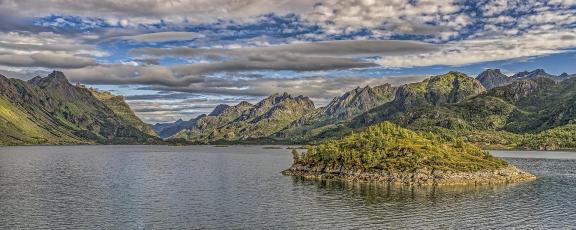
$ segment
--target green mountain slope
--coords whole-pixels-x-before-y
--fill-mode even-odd
[[[99,100],[101,101],[116,114],[125,122],[131,125],[135,128],[146,134],[154,137],[158,137],[158,134],[147,124],[140,120],[130,108],[128,104],[124,100],[122,96],[116,96],[109,92],[102,91],[98,91],[94,89],[91,89],[92,94]]]
[[[195,142],[211,142],[221,140],[229,141],[253,139],[267,137],[283,129],[296,120],[315,109],[313,103],[309,98],[301,96],[293,97],[286,93],[282,94],[276,94],[264,99],[255,105],[251,105],[245,102],[238,105],[227,108],[216,116],[208,116],[199,120],[197,125],[193,129],[185,130],[173,136],[173,139],[181,138]]]
[[[392,100],[397,89],[389,84],[382,85],[373,87],[367,86],[363,88],[357,88],[351,91],[344,93],[342,96],[334,98],[326,107],[319,108],[297,120],[284,129],[274,135],[275,138],[290,138],[291,142],[302,142],[334,127],[334,125],[347,121],[363,113]]]
[[[76,144],[99,143],[141,143],[154,140],[154,137],[142,132],[127,122],[106,105],[95,97],[88,89],[71,85],[66,79],[63,73],[55,71],[45,78],[35,77],[27,82],[0,76],[0,100],[2,104],[1,119],[2,123],[2,145],[27,144]]]

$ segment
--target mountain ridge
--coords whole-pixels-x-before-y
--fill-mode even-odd
[[[155,143],[161,141],[154,136],[144,133],[141,129],[150,131],[144,123],[140,121],[140,127],[134,127],[133,123],[128,122],[130,114],[118,114],[111,108],[99,99],[87,88],[70,84],[63,73],[58,71],[54,71],[46,77],[36,77],[28,81],[24,81],[16,79],[9,79],[3,76],[0,77],[0,99],[2,106],[0,116],[0,145],[46,144],[88,144],[101,143],[105,144],[122,143]],[[123,107],[129,109],[126,104],[121,105],[117,108]]]

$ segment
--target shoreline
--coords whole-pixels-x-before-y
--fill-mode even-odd
[[[85,144],[79,143],[73,144],[75,143],[65,144],[34,144],[12,145],[0,145],[0,147],[16,147],[39,146],[297,146],[299,147],[304,145],[282,144],[255,144],[251,143],[243,144],[209,144],[204,143],[200,144],[174,144],[170,143],[160,144],[135,143],[115,144],[107,144],[89,143]],[[522,148],[518,149],[510,148],[481,148],[482,150],[489,151],[514,151],[525,152],[529,151],[542,152],[576,152],[576,148],[572,149],[565,149],[545,150],[539,149],[528,149]],[[295,148],[298,149],[307,149],[305,148]]]
[[[307,179],[326,180],[337,180],[347,182],[360,182],[390,184],[403,185],[483,185],[512,183],[535,180],[536,176],[510,165],[500,169],[492,170],[485,170],[474,172],[448,172],[419,170],[413,173],[399,172],[388,172],[381,170],[373,170],[369,172],[340,169],[325,167],[319,167],[309,168],[302,165],[296,164],[281,172],[284,176],[299,176]]]

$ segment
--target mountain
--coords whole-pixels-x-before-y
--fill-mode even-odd
[[[225,104],[221,104],[217,106],[213,109],[213,111],[207,116],[217,116],[225,112],[226,110],[226,109],[230,108],[230,106]]]
[[[394,95],[396,88],[391,86],[390,83],[374,87],[367,86],[363,88],[358,87],[351,91],[344,93],[342,96],[334,98],[323,110],[323,114],[330,117],[343,118],[349,118],[359,113],[367,111],[390,100]]]
[[[100,91],[93,89],[89,89],[95,97],[102,102],[116,114],[125,122],[131,125],[135,128],[148,135],[155,137],[159,137],[157,133],[147,124],[140,120],[131,109],[122,96],[116,96],[109,92],[105,91]]]
[[[389,84],[382,85],[373,87],[367,86],[363,88],[358,87],[345,93],[341,97],[336,97],[325,107],[318,108],[293,122],[284,129],[274,134],[274,138],[285,139],[287,138],[294,142],[298,143],[309,139],[323,132],[327,129],[332,129],[336,125],[349,120],[376,107],[392,100],[397,89]]]
[[[498,69],[488,69],[478,75],[476,79],[487,89],[491,89],[497,87],[506,85],[511,83],[513,80],[512,78],[501,73],[502,72]]]
[[[571,78],[576,76],[576,74],[574,74],[570,75],[566,73],[562,73],[561,75],[553,75],[546,72],[545,70],[541,69],[535,69],[537,70],[529,71],[531,72],[525,71],[517,73],[511,77],[514,81],[522,80],[526,80],[538,78],[548,78],[558,82]]]
[[[349,181],[359,181],[406,184],[483,184],[504,183],[534,179],[535,177],[510,165],[505,161],[495,157],[475,146],[464,142],[460,139],[447,140],[436,135],[418,133],[398,126],[389,122],[383,122],[346,136],[339,140],[331,140],[309,148],[303,156],[294,149],[293,153],[293,165],[282,173],[286,175],[302,176],[308,178],[335,179]]]
[[[394,99],[390,102],[375,108],[355,118],[351,123],[351,127],[361,127],[402,116],[404,112],[415,109],[427,108],[446,104],[457,103],[478,95],[486,90],[479,81],[473,78],[469,77],[465,74],[457,72],[450,72],[443,75],[434,76],[421,82],[413,83],[400,86],[396,92]]]
[[[208,115],[204,114],[192,119],[185,121],[179,119],[178,121],[171,123],[158,123],[152,126],[160,135],[160,137],[164,138],[168,138],[173,136],[184,130],[188,130],[197,128],[205,126],[209,123],[214,122],[221,123],[212,119],[215,117],[230,117],[231,114],[236,114],[237,108],[246,106],[247,102],[243,102],[237,107],[233,108],[230,106],[225,104],[221,104],[215,107]],[[252,106],[251,104],[247,106]]]
[[[530,72],[526,71],[525,71],[514,74],[512,77],[515,81],[518,80],[526,80],[538,78],[551,78],[549,79],[557,80],[558,77],[547,73],[542,69],[537,69]]]
[[[517,148],[550,150],[555,149],[576,148],[576,139],[559,137],[568,137],[576,132],[573,125],[576,121],[576,78],[571,78],[560,82],[556,82],[550,78],[542,77],[519,81],[508,85],[495,88],[470,99],[457,103],[425,108],[417,108],[406,112],[401,116],[389,120],[404,127],[428,132],[441,133],[446,136],[455,136],[462,137],[467,141],[489,148]]]
[[[211,142],[219,140],[235,141],[267,137],[284,128],[297,119],[310,112],[315,109],[314,104],[309,98],[301,96],[293,97],[287,93],[281,94],[274,94],[253,105],[243,102],[235,106],[227,107],[221,111],[215,116],[208,116],[198,121],[196,127],[181,131],[171,138],[176,139],[180,138],[195,142]]]
[[[176,122],[170,123],[159,123],[152,125],[151,124],[151,128],[155,130],[161,138],[167,138],[174,135],[183,130],[192,128],[196,126],[198,120],[207,115],[203,114],[195,118],[193,118],[187,121],[183,121],[182,119],[177,120]]]
[[[301,96],[294,98],[287,94],[275,94],[254,105],[247,104],[218,108],[209,116],[199,119],[195,127],[180,132],[172,137],[200,143],[229,142],[236,143],[315,143],[344,136],[368,126],[388,121],[419,132],[434,133],[443,138],[460,138],[486,148],[560,149],[565,148],[576,148],[576,140],[569,135],[576,133],[576,79],[566,74],[561,75],[566,80],[560,81],[540,70],[518,74],[514,77],[508,77],[497,70],[487,70],[476,78],[472,78],[463,73],[453,72],[431,77],[423,81],[395,87],[386,84],[381,86],[356,88],[333,99],[326,107],[314,108],[311,101]],[[507,78],[510,82],[505,84]]]
[[[115,98],[108,102],[111,107],[99,99],[87,88],[70,84],[62,72],[54,71],[46,77],[36,77],[28,81],[9,79],[0,75],[0,145],[46,144],[80,144],[103,143],[146,143],[158,141],[153,132],[146,129],[142,122],[126,110],[128,106],[119,102],[120,98]]]
[[[510,77],[501,73],[499,69],[488,69],[478,75],[476,79],[479,80],[486,89],[491,89],[497,87],[504,86],[516,81],[520,81],[541,78],[547,78],[553,80],[557,82],[565,80],[576,76],[576,74],[572,75],[565,73],[557,76],[555,75],[549,74],[542,69],[538,69],[531,71],[525,71],[517,73]]]

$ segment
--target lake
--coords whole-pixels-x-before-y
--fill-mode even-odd
[[[289,167],[291,163],[290,149],[265,149],[261,146],[238,146],[224,147],[202,146],[36,146],[32,147],[0,147],[0,229],[24,228],[37,229],[266,229],[289,228],[293,229],[416,228],[479,228],[576,228],[576,153],[558,152],[518,152],[492,151],[497,155],[505,157],[509,162],[538,176],[535,181],[509,185],[468,187],[426,187],[418,188],[305,180],[280,175],[280,171]]]

